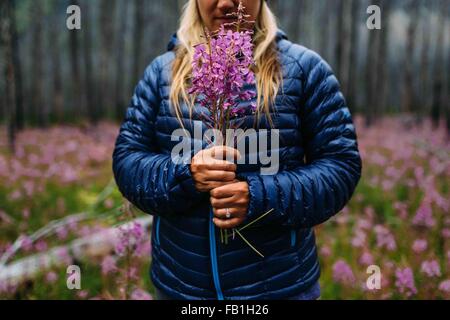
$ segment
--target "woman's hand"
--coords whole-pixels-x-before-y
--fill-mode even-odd
[[[248,183],[244,181],[234,182],[214,189],[210,192],[211,197],[210,199],[215,217],[213,221],[217,227],[224,229],[234,228],[240,225],[245,220],[247,213],[249,201],[249,190]],[[230,218],[226,218],[227,208],[231,216]]]
[[[239,151],[236,149],[224,146],[217,146],[211,148],[202,150],[199,152],[192,158],[190,166],[191,173],[197,190],[201,192],[209,192],[213,189],[235,182],[236,172],[236,164],[223,159],[238,159],[240,156]]]

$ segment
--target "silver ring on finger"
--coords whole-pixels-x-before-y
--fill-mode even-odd
[[[231,213],[229,212],[229,208],[226,208],[226,218],[229,219],[231,218]]]

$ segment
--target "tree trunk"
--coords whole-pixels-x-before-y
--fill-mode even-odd
[[[344,93],[346,93],[346,85],[345,80],[343,75],[345,54],[344,53],[344,48],[347,42],[346,43],[345,12],[345,5],[344,0],[335,0],[336,4],[336,12],[337,16],[336,23],[337,36],[337,40],[335,44],[335,73],[340,82],[341,86],[343,89]]]
[[[366,63],[365,78],[365,97],[366,95],[365,108],[364,108],[366,115],[365,120],[367,127],[373,124],[378,113],[378,104],[376,100],[377,94],[376,90],[377,90],[378,77],[379,75],[376,69],[378,65],[377,60],[377,56],[379,51],[380,43],[380,36],[381,30],[373,29],[375,30],[368,30],[369,35],[368,42]],[[376,0],[372,3],[381,7],[381,0]]]
[[[135,4],[134,19],[134,29],[133,36],[134,34],[133,45],[133,70],[132,75],[133,73],[132,83],[135,84],[140,78],[142,72],[141,68],[142,52],[142,37],[144,25],[144,0],[137,0],[133,3]]]
[[[35,118],[37,125],[42,126],[46,126],[48,121],[43,100],[43,89],[42,85],[43,81],[43,74],[42,31],[42,4],[38,1],[34,1],[32,9],[33,28],[32,37],[32,67],[31,74],[32,88],[31,107],[30,105],[31,111]]]
[[[327,50],[328,46],[328,32],[329,28],[325,25],[323,28],[322,32],[318,34],[319,40],[319,50],[321,55],[327,60],[328,58]],[[319,19],[322,21],[326,21],[329,15],[327,5],[324,1],[320,1],[319,4]]]
[[[313,25],[314,23],[312,17],[313,7],[313,2],[304,0],[299,3],[300,9],[302,13],[302,16],[300,20],[300,30],[301,34],[299,40],[305,45],[311,48],[313,47],[314,40],[313,33],[314,29]],[[298,19],[294,13],[293,17],[294,21]],[[294,11],[291,6],[287,9],[291,11],[290,12]]]
[[[431,116],[433,124],[436,128],[438,126],[441,117],[441,113],[443,101],[443,94],[446,90],[444,88],[445,75],[444,74],[444,68],[445,62],[443,53],[444,49],[444,35],[446,12],[448,12],[448,3],[444,0],[439,1],[439,13],[438,24],[439,28],[438,30],[436,48],[434,62],[434,66],[433,95],[433,102],[431,110]]]
[[[100,18],[101,28],[102,46],[100,60],[100,83],[101,87],[100,94],[100,100],[99,111],[102,117],[103,118],[113,110],[113,103],[114,95],[112,91],[113,88],[111,79],[113,74],[112,61],[111,57],[112,55],[114,40],[114,31],[113,24],[114,20],[110,18],[113,17],[116,9],[117,0],[102,0],[101,5],[101,14]]]
[[[348,71],[347,99],[351,113],[352,112],[358,109],[356,105],[357,101],[356,94],[355,90],[358,71],[358,63],[359,23],[359,18],[360,0],[351,0],[351,25],[350,30],[351,34],[350,39],[350,55],[349,59],[350,61]]]
[[[1,11],[0,19],[1,37],[4,48],[5,80],[6,80],[5,87],[5,103],[6,101],[5,109],[5,113],[7,124],[8,147],[12,154],[15,150],[16,116],[15,117],[16,108],[16,91],[15,87],[16,79],[14,59],[13,46],[14,48],[13,39],[14,35],[13,26],[13,14],[14,16],[12,0],[2,1],[0,5]]]
[[[52,68],[52,74],[53,96],[52,103],[53,116],[57,122],[63,121],[64,115],[64,101],[62,81],[61,53],[60,39],[58,29],[60,21],[58,14],[58,6],[53,14],[51,26],[49,32],[49,42],[53,43],[50,47],[50,51]]]
[[[381,0],[381,6],[383,18],[382,23],[382,28],[379,33],[380,38],[379,41],[380,41],[378,50],[376,71],[379,72],[377,79],[376,91],[378,96],[377,102],[378,106],[377,111],[382,115],[386,109],[386,106],[388,102],[388,98],[389,78],[388,74],[389,60],[387,55],[388,53],[388,38],[390,30],[389,26],[391,6],[392,5],[391,0]]]
[[[406,42],[406,47],[403,79],[404,83],[403,91],[402,104],[402,111],[408,113],[412,113],[415,108],[415,100],[414,79],[413,75],[415,46],[417,25],[418,9],[418,0],[410,0],[406,11],[410,13],[410,20],[408,26]]]
[[[82,31],[83,35],[83,59],[85,68],[84,77],[84,81],[86,100],[87,111],[87,115],[91,124],[96,125],[99,119],[98,105],[96,104],[97,99],[94,81],[93,78],[93,63],[92,42],[91,7],[90,5],[91,1],[85,0],[83,8],[84,18],[84,27]]]
[[[420,88],[421,96],[419,99],[421,104],[418,112],[417,119],[420,123],[425,115],[428,114],[429,110],[430,103],[429,99],[430,93],[429,87],[430,63],[429,55],[430,47],[430,40],[432,36],[431,29],[431,23],[432,19],[430,19],[429,5],[425,3],[421,13],[422,19],[422,39],[420,57]]]
[[[303,20],[303,17],[305,17],[305,0],[299,0],[297,6],[298,10],[292,10],[292,4],[285,1],[280,2],[280,10],[282,10],[283,14],[286,18],[287,22],[286,24],[287,28],[288,36],[293,42],[299,42],[302,40],[300,35],[304,36],[304,32],[303,27],[300,34],[300,25],[298,20]],[[302,19],[297,18],[301,15]]]
[[[118,12],[119,20],[119,27],[117,39],[117,47],[116,60],[117,64],[115,86],[115,118],[119,120],[124,117],[125,102],[124,97],[124,89],[125,80],[124,82],[125,66],[124,56],[125,42],[125,33],[129,2],[125,2],[121,2],[120,8]]]
[[[85,115],[85,109],[82,104],[81,93],[81,83],[79,61],[79,40],[78,36],[81,31],[76,29],[73,30],[69,30],[70,63],[71,68],[72,90],[71,99],[71,103],[72,107],[70,111],[70,116],[74,116],[78,114]],[[69,4],[79,6],[79,0],[69,0]]]
[[[444,101],[444,107],[446,111],[446,120],[447,134],[450,140],[450,106],[448,105],[448,101],[450,101],[450,59],[449,55],[446,56],[447,62],[447,70],[446,74],[447,76],[446,95]],[[447,21],[447,31],[450,27],[450,23],[448,18]],[[447,18],[449,13],[447,8]],[[450,45],[450,43],[447,44]]]
[[[17,130],[22,130],[24,127],[25,116],[24,111],[23,101],[22,70],[20,56],[20,52],[17,29],[16,21],[15,0],[10,1],[11,7],[11,31],[12,51],[14,68],[15,88],[16,113],[15,120]]]

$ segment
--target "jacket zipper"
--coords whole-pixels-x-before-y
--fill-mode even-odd
[[[212,267],[213,279],[215,287],[218,300],[224,300],[223,294],[221,288],[219,278],[216,247],[215,234],[215,226],[212,220],[213,218],[213,212],[211,207],[210,212],[209,226],[210,228],[209,238],[210,244],[210,250]]]
[[[154,218],[156,219],[155,226],[155,241],[159,246],[159,230],[160,222],[160,218],[161,217],[157,216]]]
[[[292,229],[291,232],[291,247],[294,247],[296,245],[297,231],[294,229]]]

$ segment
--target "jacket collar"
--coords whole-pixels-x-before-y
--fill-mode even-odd
[[[167,51],[172,51],[179,42],[178,38],[176,33],[174,33],[171,38],[167,46]],[[283,30],[279,29],[278,28],[276,36],[276,40],[277,44],[280,40],[287,39],[288,39],[287,35],[286,34]]]

